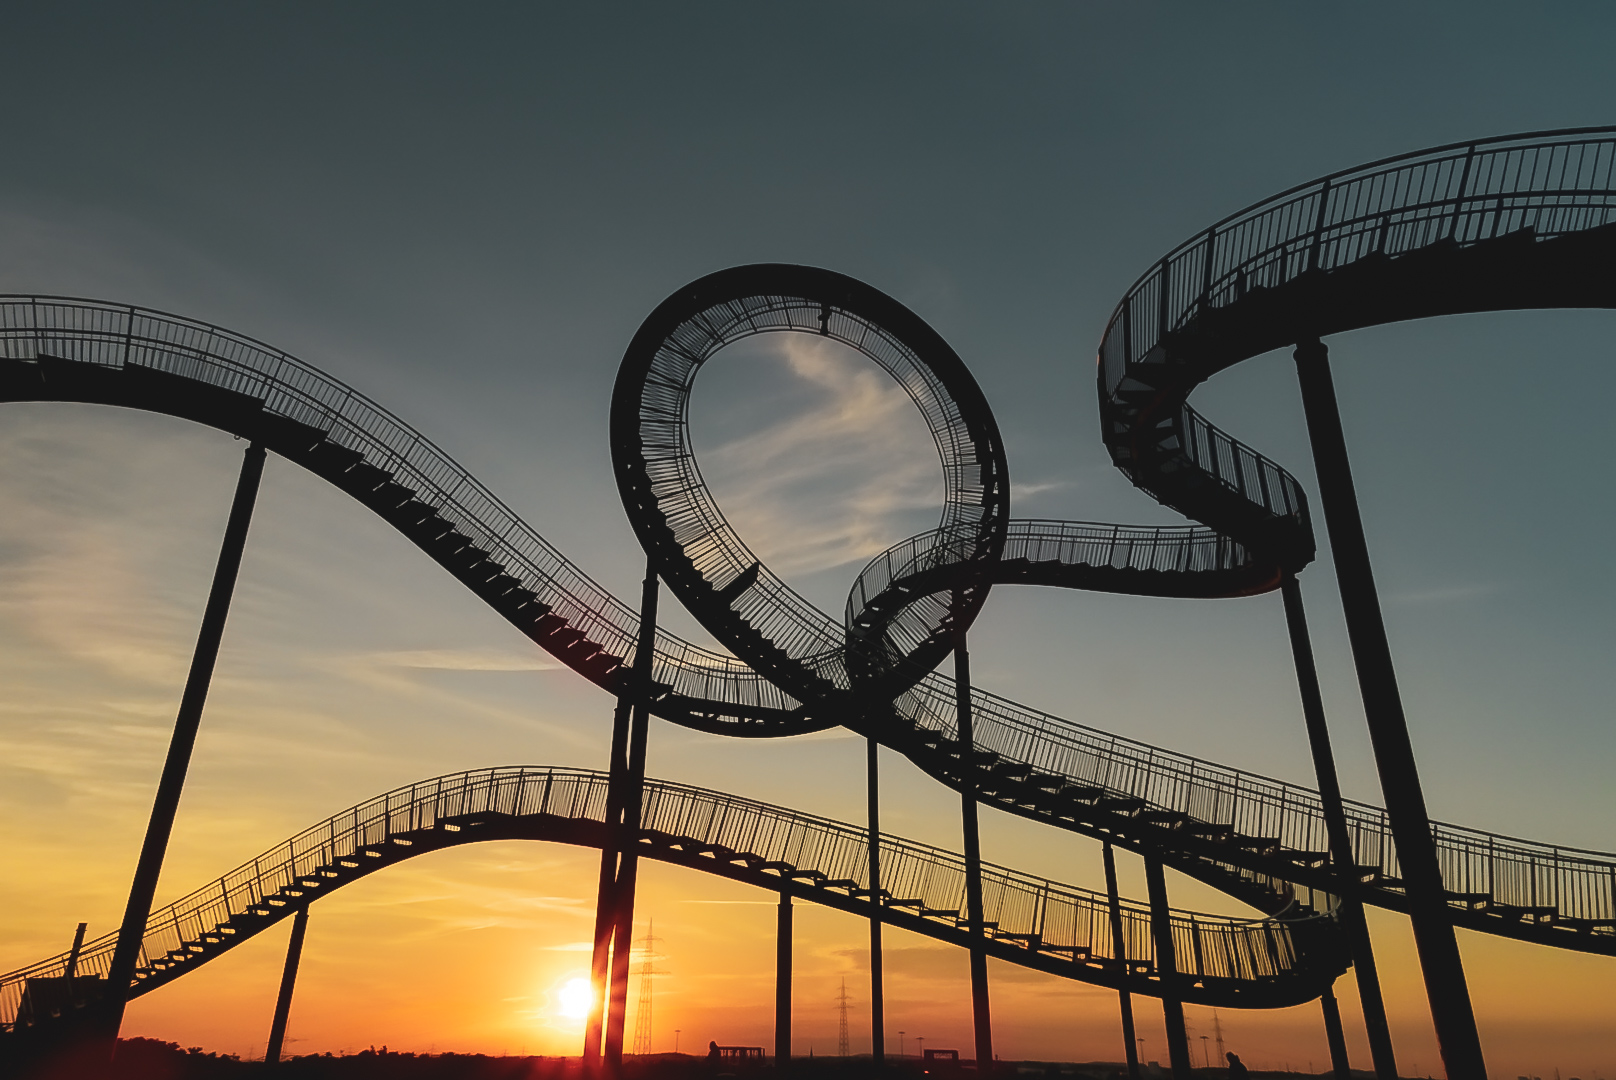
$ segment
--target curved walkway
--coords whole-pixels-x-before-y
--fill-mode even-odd
[[[471,842],[521,839],[601,846],[609,777],[601,772],[541,767],[504,767],[447,775],[399,788],[331,817],[150,915],[130,996],[148,993],[220,956],[322,896],[404,859]],[[1148,905],[1121,902],[1126,957],[1115,956],[1106,896],[993,865],[983,865],[989,954],[1008,962],[1089,983],[1210,1005],[1254,1008],[1292,1005],[1314,999],[1347,965],[1325,916],[1247,921],[1174,910],[1177,975],[1156,971]],[[881,837],[883,903],[873,905],[868,886],[868,832],[856,826],[686,785],[647,779],[638,855],[721,876],[883,922],[966,949],[978,939],[961,930],[965,867],[961,855],[888,835]],[[0,977],[0,1028],[23,1030],[47,1020],[28,988],[62,981],[69,957],[64,953]],[[115,931],[85,945],[75,967],[79,978],[105,978],[116,943]],[[80,1001],[94,999],[80,984]]]
[[[140,308],[64,298],[0,297],[0,401],[79,401],[145,409],[191,419],[259,442],[331,482],[383,517],[529,638],[602,688],[613,691],[633,652],[638,615],[597,585],[436,446],[376,403],[300,360],[220,328]],[[1311,790],[1142,744],[973,690],[976,736],[971,779],[982,801],[1019,815],[1146,852],[1265,911],[1278,913],[1297,902],[1296,886],[1327,891],[1342,886],[1328,866],[1325,823],[1318,795]],[[1207,513],[1224,532],[1013,522],[995,573],[1029,581],[1172,595],[1235,595],[1273,587],[1280,550],[1289,566],[1312,551],[1304,500],[1293,479],[1220,434],[1195,461],[1237,463],[1229,477],[1183,490],[1216,486],[1239,513]],[[1438,824],[1433,827],[1459,926],[1580,950],[1616,954],[1616,857]],[[850,718],[818,715],[740,661],[659,631],[652,673],[659,690],[651,711],[677,724],[729,734],[775,736],[822,728]],[[966,781],[954,732],[956,697],[952,680],[934,672],[897,699],[879,737],[929,773],[956,788]],[[1383,809],[1349,802],[1347,812],[1362,872],[1350,887],[1364,902],[1406,909],[1391,832]],[[1254,541],[1230,542],[1229,519],[1255,515]],[[1148,349],[1114,384],[1122,394],[1150,361]],[[1267,495],[1262,506],[1232,499],[1242,483]],[[1174,469],[1140,466],[1138,477],[1169,477]]]

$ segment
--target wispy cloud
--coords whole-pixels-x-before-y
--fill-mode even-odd
[[[807,573],[867,560],[896,541],[928,525],[940,513],[943,485],[936,453],[920,415],[904,390],[865,358],[834,342],[797,335],[769,335],[754,346],[761,362],[779,365],[792,400],[808,405],[787,418],[700,451],[702,473],[720,496],[723,510],[744,540],[782,574]]]
[[[531,653],[486,649],[447,649],[387,651],[362,654],[356,657],[357,662],[373,664],[377,666],[440,670],[471,671],[549,671],[561,669],[563,665],[547,657],[535,648]]]
[[[1392,594],[1388,598],[1389,602],[1406,605],[1432,605],[1461,602],[1494,594],[1504,589],[1503,583],[1474,583],[1470,584],[1406,591]]]

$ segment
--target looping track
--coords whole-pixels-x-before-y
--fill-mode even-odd
[[[323,821],[149,916],[132,994],[144,994],[196,969],[322,896],[405,859],[466,843],[499,840],[538,840],[597,847],[603,842],[608,775],[591,771],[537,767],[508,767],[448,775],[394,790]],[[1225,1007],[1278,1007],[1311,1000],[1344,969],[1327,917],[1249,921],[1178,911],[1172,916],[1178,975],[1157,972],[1148,906],[1123,902],[1126,961],[1114,956],[1106,896],[999,867],[984,865],[989,953],[1006,961],[1080,981]],[[967,945],[973,938],[961,929],[965,865],[958,854],[888,835],[882,837],[883,902],[877,909],[868,895],[868,835],[863,828],[729,795],[664,781],[647,780],[638,851],[641,857],[677,864],[863,916],[877,912],[886,923],[950,944]],[[0,977],[0,1021],[25,1028],[38,1021],[26,987],[63,976],[66,953]],[[81,977],[105,976],[117,940],[114,932],[87,944],[76,967]]]
[[[1172,252],[1132,288],[1109,323],[1100,351],[1101,430],[1115,461],[1137,485],[1213,530],[1005,521],[1001,542],[973,527],[962,562],[985,565],[982,582],[1014,581],[1152,595],[1231,596],[1265,591],[1314,556],[1305,494],[1285,470],[1213,427],[1185,403],[1193,388],[1216,371],[1265,350],[1357,326],[1449,313],[1552,306],[1615,307],[1616,133],[1600,130],[1517,137],[1427,151],[1330,176],[1241,211]],[[436,446],[374,402],[293,357],[218,327],[134,307],[60,297],[0,297],[0,400],[88,402],[166,412],[252,439],[335,484],[384,518],[532,640],[604,689],[613,690],[633,654],[638,616],[592,581]],[[973,690],[976,739],[967,770],[981,800],[1012,813],[1148,853],[1271,914],[1297,905],[1297,888],[1349,891],[1367,903],[1405,911],[1399,865],[1384,811],[1358,802],[1346,807],[1359,873],[1344,881],[1330,868],[1319,796],[1307,789],[1157,749]],[[683,726],[738,735],[777,737],[843,722],[874,735],[947,785],[966,784],[966,750],[956,741],[954,683],[927,673],[883,709],[839,715],[799,676],[814,649],[762,638],[795,664],[762,664],[784,687],[743,661],[658,632],[651,711]],[[1616,857],[1437,824],[1432,827],[1454,922],[1463,927],[1578,950],[1616,955]],[[958,588],[945,569],[927,582],[923,554],[947,545],[957,520],[945,516],[941,533],[908,541],[871,564],[842,624],[814,612],[798,612],[817,629],[842,635],[896,585]],[[660,566],[683,595],[707,592],[712,610],[774,584],[704,518],[724,571],[679,586],[678,567]],[[907,642],[925,641],[944,616],[933,608],[924,634]],[[891,330],[889,310],[863,321]],[[688,492],[689,507],[711,505],[704,492]],[[994,460],[988,442],[979,438],[978,463]],[[981,482],[993,492],[1003,470]]]

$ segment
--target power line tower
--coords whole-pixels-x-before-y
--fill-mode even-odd
[[[648,922],[648,932],[640,941],[643,950],[639,976],[639,992],[636,1010],[636,1024],[631,1053],[637,1056],[651,1054],[653,1006],[653,981],[655,974],[653,967],[654,945],[659,939],[654,934],[654,919]]]
[[[1221,1029],[1221,1024],[1215,1008],[1213,1014],[1213,1019],[1215,1038],[1220,1062],[1222,1062],[1225,1056],[1225,1052],[1224,1041]]]
[[[839,1016],[838,1055],[844,1058],[851,1056],[851,1051],[848,1020],[848,1009],[850,1002],[846,987],[844,975],[841,981],[841,986],[838,998]]]

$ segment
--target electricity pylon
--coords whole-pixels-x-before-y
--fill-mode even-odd
[[[653,979],[656,974],[653,969],[654,943],[659,940],[654,934],[654,920],[650,920],[647,933],[640,941],[643,949],[641,966],[639,972],[639,992],[636,1010],[636,1024],[631,1053],[636,1056],[651,1054],[653,1005]]]
[[[838,998],[839,1016],[838,1055],[844,1058],[851,1056],[851,1051],[848,1020],[848,1010],[850,999],[847,993],[844,975],[841,981],[841,986]]]

